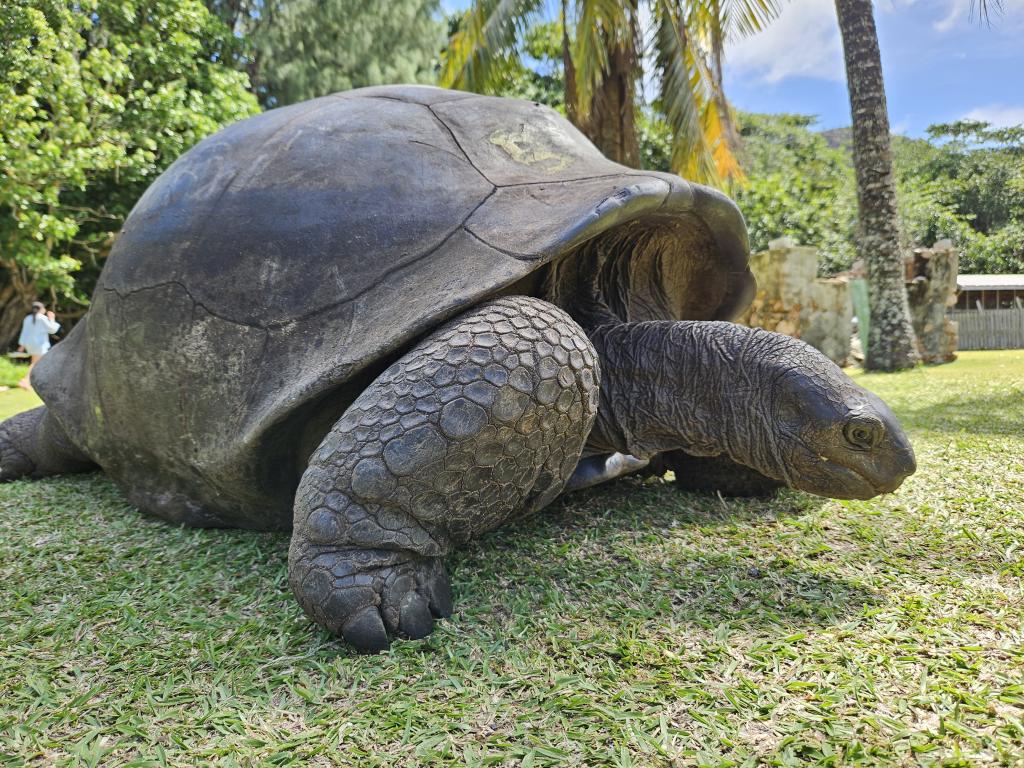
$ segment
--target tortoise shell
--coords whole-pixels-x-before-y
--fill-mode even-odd
[[[177,160],[152,184],[129,215],[102,272],[87,316],[38,364],[33,384],[73,441],[124,487],[139,506],[175,519],[262,529],[290,528],[293,492],[314,448],[366,384],[421,336],[455,314],[498,294],[544,295],[545,272],[552,263],[574,258],[598,237],[670,224],[677,232],[677,248],[653,254],[648,248],[625,254],[626,268],[644,275],[643,285],[617,304],[622,319],[732,319],[753,296],[745,229],[739,212],[724,195],[669,174],[633,170],[611,162],[559,113],[535,103],[418,86],[364,88],[273,110],[239,122],[202,141]]]

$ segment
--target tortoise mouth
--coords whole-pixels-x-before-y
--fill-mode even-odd
[[[913,468],[902,469],[905,464],[912,464],[912,457],[909,462],[904,461],[899,470],[890,473],[886,476],[876,476],[860,468],[832,464],[827,468],[828,477],[825,483],[826,488],[809,487],[802,490],[833,498],[841,498],[865,500],[881,495],[895,492],[909,475],[913,473]]]

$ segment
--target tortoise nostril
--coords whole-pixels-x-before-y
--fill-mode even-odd
[[[908,447],[901,454],[900,458],[901,470],[904,474],[904,478],[914,474],[917,470],[916,457],[912,449]]]

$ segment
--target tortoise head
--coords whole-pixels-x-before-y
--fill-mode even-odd
[[[858,385],[827,357],[805,343],[780,336],[771,344],[782,353],[762,360],[759,365],[772,385],[766,390],[763,410],[768,416],[772,437],[758,444],[773,446],[775,455],[767,460],[764,467],[755,467],[795,488],[826,497],[864,499],[896,490],[917,468],[914,451],[896,416],[878,396]]]
[[[617,451],[645,459],[665,451],[680,450],[692,456],[723,456],[793,488],[827,497],[865,499],[895,490],[917,468],[912,446],[894,414],[879,397],[859,386],[822,353],[802,341],[779,334],[720,321],[652,321],[604,326],[591,335],[600,356],[602,397],[597,421],[589,445],[592,453]]]

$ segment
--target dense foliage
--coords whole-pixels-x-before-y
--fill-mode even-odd
[[[764,250],[774,238],[786,236],[802,244],[813,245],[820,250],[820,265],[825,272],[832,273],[848,268],[855,259],[854,232],[856,225],[857,206],[853,170],[848,153],[830,146],[825,135],[809,130],[815,118],[799,115],[769,115],[743,114],[739,122],[744,144],[742,156],[748,183],[733,190],[734,196],[746,216],[753,250]]]
[[[142,191],[174,158],[206,134],[258,110],[244,74],[216,63],[230,32],[199,0],[144,0],[134,3],[111,0],[80,0],[72,5],[56,0],[10,0],[0,10],[0,175],[0,344],[8,344],[33,297],[47,294],[73,317],[75,305],[83,307],[111,238]]]
[[[961,271],[988,273],[1024,272],[1024,127],[997,129],[982,123],[962,122],[931,127],[928,140],[894,136],[893,149],[904,247],[927,246],[947,237],[961,250]],[[856,200],[847,129],[822,133],[811,131],[812,116],[740,114],[739,124],[743,143],[741,158],[748,180],[731,191],[746,217],[754,250],[765,249],[771,239],[783,236],[820,248],[822,269],[827,275],[850,268],[855,258]],[[657,129],[653,141],[647,141],[652,167],[665,167],[657,152]]]
[[[928,130],[930,141],[905,139],[895,144],[896,171],[908,202],[904,207],[904,228],[916,242],[930,243],[942,238],[951,238],[961,249],[960,271],[986,273],[1024,273],[1024,126],[999,129],[977,121],[961,121],[952,124],[934,125]]]
[[[253,33],[251,42],[259,62],[260,96],[267,106],[287,104],[357,87],[402,82],[434,83],[438,55],[443,43],[443,25],[439,18],[439,0],[289,0],[273,6],[270,22],[261,24]],[[254,20],[250,14],[245,24]]]

